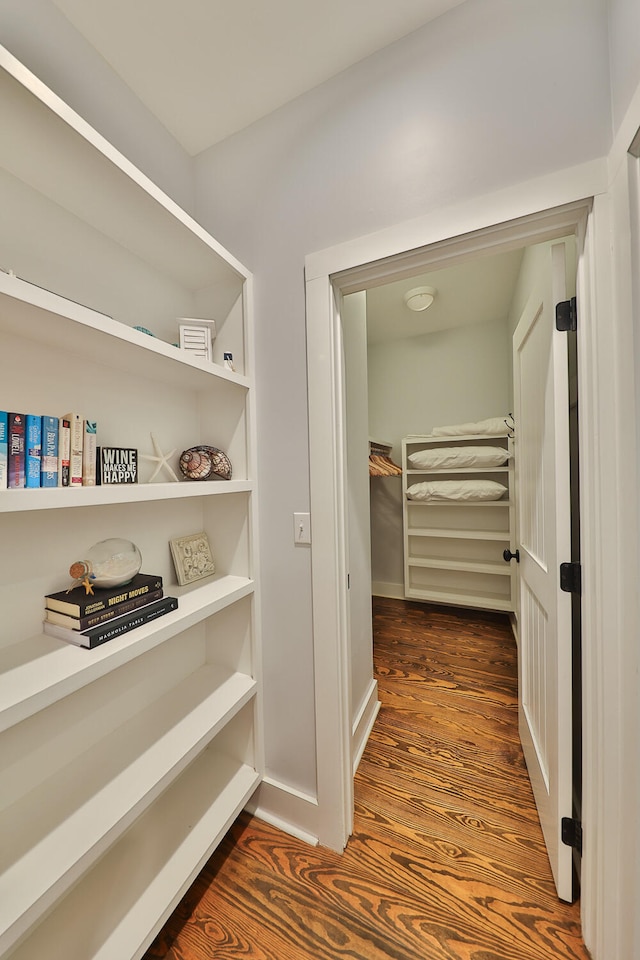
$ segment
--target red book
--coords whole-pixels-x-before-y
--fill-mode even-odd
[[[21,488],[25,486],[25,423],[26,417],[22,414],[9,412],[8,417],[8,461],[7,484],[9,488]]]

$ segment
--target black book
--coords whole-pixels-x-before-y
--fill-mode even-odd
[[[178,600],[174,597],[165,597],[143,607],[93,628],[81,632],[56,625],[47,621],[43,622],[43,633],[69,643],[91,649],[125,633],[129,632],[178,608]]]
[[[159,589],[119,603],[105,610],[99,611],[80,618],[73,617],[47,608],[45,612],[45,621],[78,631],[84,631],[135,610],[163,597],[163,590]]]
[[[77,618],[80,618],[115,607],[119,604],[153,592],[162,589],[163,583],[161,576],[138,573],[128,584],[110,588],[93,587],[93,594],[87,594],[83,585],[75,587],[69,591],[61,591],[44,596],[46,608]]]

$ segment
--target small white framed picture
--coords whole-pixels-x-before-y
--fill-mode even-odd
[[[173,561],[179,586],[186,585],[209,576],[215,573],[215,564],[212,554],[207,534],[201,532],[190,535],[173,539],[169,541]]]

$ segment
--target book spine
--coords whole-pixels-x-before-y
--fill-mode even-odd
[[[79,632],[89,629],[145,606],[163,598],[163,590],[159,589],[139,597],[121,603],[111,608],[78,618],[47,609],[45,611],[45,620]]]
[[[65,417],[61,417],[59,422],[58,461],[58,485],[64,487],[69,486],[70,476],[70,423],[69,419]]]
[[[123,617],[117,621],[94,628],[82,634],[88,641],[87,646],[91,648],[148,623],[178,608],[178,600],[174,597],[167,597],[148,606]]]
[[[6,489],[7,485],[8,463],[8,412],[4,411],[0,411],[0,489]]]
[[[83,440],[84,436],[83,419],[77,414],[70,413],[65,415],[64,419],[68,420],[70,425],[69,486],[82,486],[83,457]]]
[[[92,486],[96,485],[96,462],[97,450],[96,446],[97,434],[97,425],[95,421],[83,420],[83,454],[82,483],[86,486]]]
[[[43,416],[41,421],[42,443],[41,482],[41,487],[56,487],[58,483],[58,449],[59,421],[57,417]]]
[[[39,488],[41,484],[42,440],[42,421],[41,416],[28,414],[26,418],[25,433],[26,438],[25,445],[25,486],[31,488]]]
[[[25,418],[23,414],[9,412],[8,417],[8,465],[7,484],[9,488],[21,488],[25,486]]]
[[[106,590],[101,589],[94,595],[86,595],[82,587],[68,591],[64,591],[45,595],[45,604],[46,608],[77,618],[100,612],[132,599],[149,595],[153,591],[160,590],[163,586],[162,576],[138,574],[130,583],[122,587]]]
[[[131,631],[177,609],[179,601],[174,597],[166,597],[158,601],[118,619],[94,628],[86,632],[73,631],[45,621],[43,625],[44,633],[68,642],[91,649],[108,641]]]

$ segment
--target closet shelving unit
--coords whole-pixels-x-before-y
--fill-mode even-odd
[[[0,771],[0,959],[126,960],[140,957],[262,779],[260,664],[256,556],[256,490],[250,274],[190,217],[4,49],[0,47],[0,103],[5,134],[0,144],[0,297],[1,409],[58,416],[72,409],[98,422],[99,442],[152,454],[151,432],[165,452],[174,449],[173,469],[182,450],[203,442],[226,450],[234,467],[232,480],[215,482],[149,482],[155,464],[141,459],[138,485],[0,491]],[[166,593],[179,596],[178,610],[90,651],[42,634],[44,594],[67,587],[69,566],[95,541],[122,535],[140,546],[144,572],[162,575]],[[188,587],[177,588],[168,540],[202,530],[209,535],[217,573]],[[202,361],[176,347],[179,317],[216,318],[215,362]],[[237,373],[222,367],[222,351],[233,352]]]
[[[505,549],[514,550],[514,446],[509,434],[496,435],[456,436],[450,437],[414,436],[403,439],[403,525],[404,547],[404,591],[408,599],[508,612],[514,612],[516,561],[506,562],[502,555]],[[429,480],[447,480],[451,479],[493,479],[507,487],[508,493],[503,500],[474,502],[410,500],[406,491],[413,484]],[[484,445],[505,447],[512,454],[504,466],[436,469],[413,469],[408,457],[417,451],[435,448]]]

